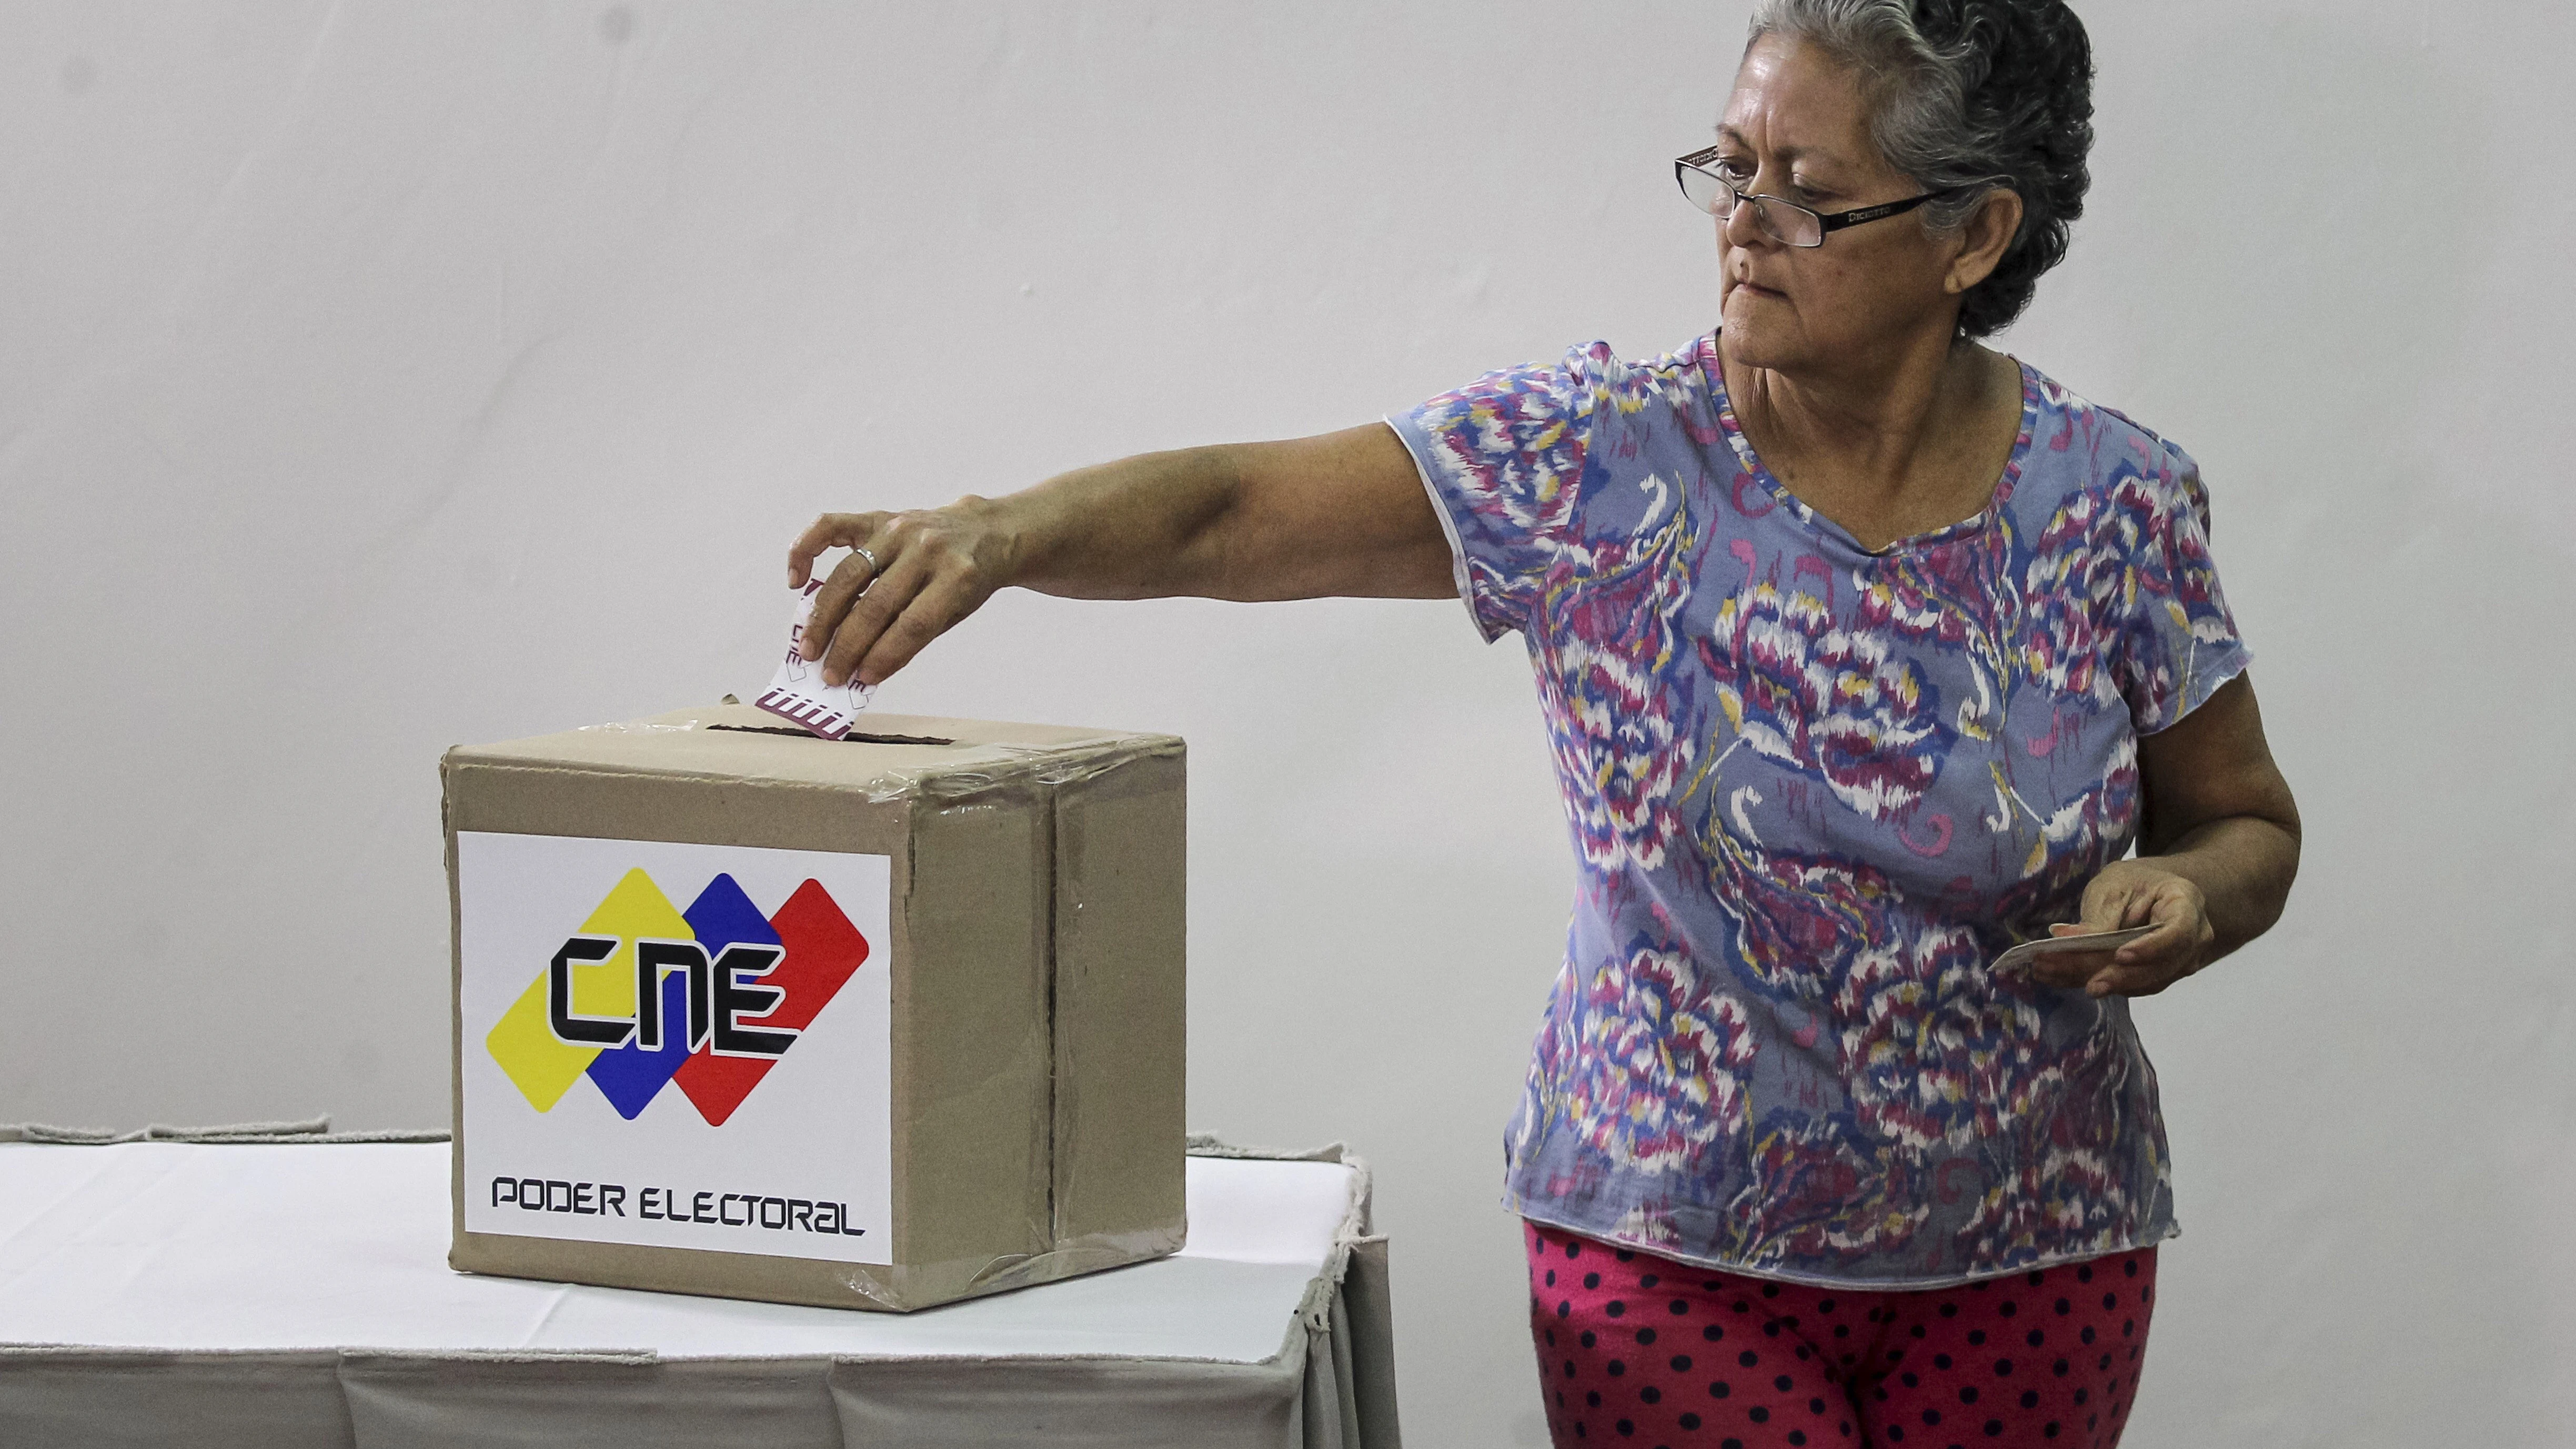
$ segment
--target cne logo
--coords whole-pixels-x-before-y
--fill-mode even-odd
[[[676,908],[641,868],[629,870],[486,1035],[487,1051],[534,1109],[547,1113],[585,1076],[624,1119],[634,1120],[666,1085],[676,1084],[709,1126],[722,1126],[868,957],[871,947],[819,882],[808,878],[774,913],[764,916],[729,874],[717,874],[684,911]]]

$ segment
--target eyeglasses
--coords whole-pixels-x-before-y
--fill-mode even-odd
[[[1819,247],[1828,232],[1901,214],[1938,199],[2002,182],[2008,178],[1990,177],[1921,194],[1903,200],[1824,215],[1775,196],[1746,193],[1706,167],[1725,148],[1713,146],[1676,159],[1675,174],[1684,195],[1694,206],[1724,221],[1746,200],[1753,204],[1756,223],[1765,234],[1786,245],[1804,248]]]

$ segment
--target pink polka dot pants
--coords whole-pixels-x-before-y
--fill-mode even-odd
[[[2155,1253],[2151,1247],[1940,1290],[1850,1292],[1714,1271],[1527,1222],[1532,1324],[1553,1443],[1557,1446],[1658,1446],[1662,1449],[1854,1449],[1865,1445],[1893,1449],[2108,1449],[2119,1441],[2141,1367],[2152,1305]]]

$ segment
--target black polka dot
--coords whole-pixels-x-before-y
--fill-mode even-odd
[[[1998,1314],[2002,1317],[2013,1317],[2017,1312],[2017,1305],[2013,1302],[2008,1300],[1998,1304]]]
[[[1825,1410],[1825,1401],[1819,1397],[1809,1399],[1810,1412],[1821,1416]]]
[[[2026,1341],[2029,1346],[2036,1348],[2042,1346],[2045,1342],[2045,1333],[2039,1330],[2033,1330],[2026,1337]]]
[[[2036,1391],[2025,1391],[2019,1398],[2020,1406],[2026,1409],[2037,1407],[2040,1397]]]
[[[2004,1427],[2000,1420],[1988,1420],[1984,1426],[1984,1432],[1991,1437],[2000,1437]]]
[[[2062,1297],[2055,1301],[2054,1308],[2060,1316],[2071,1314],[2071,1301]]]
[[[1624,1375],[1626,1367],[1623,1361],[1616,1359],[1610,1359],[1605,1368],[1609,1376],[1616,1378]]]
[[[2038,1287],[2043,1284],[2045,1276],[2044,1271],[2033,1271],[2028,1274],[2026,1280],[2030,1286]]]
[[[1670,1301],[1668,1305],[1668,1311],[1674,1315],[1686,1315],[1689,1307],[1688,1300],[1677,1298]]]
[[[1765,1323],[1763,1330],[1766,1336],[1779,1337],[1784,1330],[1783,1322],[1775,1319]]]
[[[1721,1399],[1727,1398],[1731,1393],[1731,1387],[1726,1381],[1713,1381],[1709,1386],[1709,1393],[1711,1397]]]
[[[1739,1363],[1745,1367],[1752,1367],[1758,1364],[1759,1360],[1758,1354],[1751,1350],[1746,1350],[1739,1355]]]
[[[2078,1405],[2084,1404],[2088,1397],[2088,1390],[2078,1387],[2073,1394],[2073,1402]]]
[[[1623,1316],[1625,1311],[1624,1301],[1614,1299],[1606,1303],[1604,1311],[1610,1317],[1615,1318]]]
[[[1743,1442],[1739,1439],[1730,1437],[1722,1441],[1721,1449],[1744,1449]]]
[[[1982,1346],[1986,1341],[1986,1335],[1984,1331],[1980,1330],[1971,1330],[1967,1337],[1970,1346]]]
[[[2053,1364],[2053,1373],[2060,1378],[2068,1375],[2070,1368],[2069,1361],[2061,1357]]]
[[[1927,1408],[1921,1412],[1921,1417],[1925,1425],[1930,1426],[1937,1425],[1940,1421],[1940,1415],[1938,1410]]]
[[[1820,1298],[1817,1304],[1817,1312],[1822,1313],[1829,1313],[1833,1311],[1834,1305],[1834,1300],[1827,1298]]]
[[[2096,1341],[2096,1333],[2093,1327],[2087,1325],[2081,1331],[2079,1337],[2081,1342],[2090,1345]]]
[[[1618,1249],[1614,1251],[1614,1255],[1618,1261],[1623,1263],[1633,1261],[1635,1255],[1632,1250],[1624,1249]]]
[[[1556,1278],[1555,1270],[1551,1269],[1546,1272],[1544,1280],[1544,1286],[1554,1286]]]
[[[1750,1311],[1750,1302],[1740,1299],[1733,1304],[1733,1310],[1739,1313],[1745,1313]]]
[[[1912,1337],[1919,1339],[1926,1337],[1927,1331],[1924,1325],[1916,1324],[1911,1326],[1910,1331]]]
[[[1597,1341],[1596,1334],[1590,1330],[1586,1330],[1581,1335],[1579,1340],[1582,1346],[1588,1349],[1596,1346]]]
[[[1634,1432],[1634,1425],[1632,1421],[1624,1418],[1617,1421],[1615,1427],[1622,1436],[1631,1436]]]
[[[1787,1442],[1793,1446],[1803,1446],[1807,1441],[1804,1431],[1792,1430],[1787,1436]]]
[[[1693,1361],[1686,1355],[1674,1355],[1670,1361],[1669,1365],[1672,1371],[1679,1373],[1689,1371]]]
[[[1795,1357],[1802,1361],[1808,1359],[1811,1355],[1811,1351],[1803,1345],[1796,1349],[1795,1353]]]
[[[1636,1335],[1636,1341],[1642,1345],[1650,1345],[1656,1341],[1656,1331],[1652,1328],[1639,1329]]]
[[[1757,1424],[1767,1422],[1770,1416],[1769,1408],[1762,1406],[1755,1406],[1748,1410],[1747,1417]]]
[[[2082,1265],[2077,1268],[2077,1277],[2079,1282],[2090,1282],[2092,1278],[2092,1268],[2088,1265]]]
[[[1934,1366],[1938,1369],[1946,1371],[1952,1367],[1952,1358],[1947,1353],[1934,1355]]]
[[[1957,1304],[1949,1302],[1944,1302],[1939,1305],[1939,1315],[1946,1318],[1955,1316],[1958,1311]]]
[[[1776,1389],[1782,1392],[1788,1392],[1793,1386],[1794,1380],[1789,1376],[1784,1374],[1776,1377],[1773,1382]]]
[[[1884,1427],[1886,1435],[1891,1442],[1900,1442],[1904,1437],[1904,1430],[1902,1425],[1891,1424]]]
[[[1578,1243],[1570,1241],[1564,1244],[1564,1256],[1569,1259],[1574,1259],[1579,1255],[1580,1247]]]
[[[2106,1370],[2109,1368],[2111,1360],[2109,1354],[2103,1354],[2099,1362],[2099,1368]]]
[[[1573,1360],[1567,1359],[1563,1366],[1564,1375],[1569,1378],[1573,1378],[1576,1373],[1576,1366]]]
[[[1978,1396],[1978,1391],[1974,1385],[1960,1387],[1958,1395],[1962,1403],[1971,1404],[1976,1403]]]
[[[2116,1308],[2117,1298],[2115,1293],[2106,1293],[2103,1297],[2103,1306],[2106,1311]]]
[[[1999,1376],[2007,1376],[2012,1372],[2013,1366],[2009,1359],[1998,1359],[1994,1366],[1994,1372]]]
[[[2057,1422],[2051,1421],[2045,1424],[2043,1428],[2043,1436],[2049,1438],[2056,1438],[2060,1432],[2060,1426]]]
[[[1661,1390],[1651,1385],[1641,1388],[1639,1395],[1642,1401],[1651,1405],[1659,1402],[1661,1397]]]
[[[1556,1310],[1559,1317],[1564,1318],[1570,1316],[1570,1300],[1561,1300]]]
[[[1762,1296],[1766,1298],[1776,1298],[1779,1294],[1780,1290],[1777,1284],[1765,1284],[1761,1290]]]
[[[1719,1325],[1711,1324],[1704,1327],[1702,1331],[1704,1340],[1714,1342],[1721,1340],[1724,1335],[1724,1330]]]
[[[2124,1338],[2134,1336],[2136,1325],[2134,1319],[2124,1320],[2123,1333]]]
[[[1686,1431],[1696,1431],[1700,1426],[1702,1422],[1698,1414],[1686,1412],[1679,1416],[1679,1426]]]
[[[1641,1288],[1652,1288],[1658,1285],[1658,1275],[1649,1273],[1641,1276],[1638,1283]]]
[[[2135,1277],[2138,1272],[2138,1263],[2134,1258],[2124,1264],[2124,1272],[2126,1276]]]
[[[1598,1290],[1601,1281],[1600,1273],[1592,1272],[1584,1275],[1583,1286],[1588,1290]]]
[[[1586,1394],[1587,1406],[1595,1408],[1600,1407],[1602,1400],[1599,1391],[1591,1391]]]
[[[1833,1336],[1838,1339],[1848,1338],[1850,1330],[1848,1324],[1836,1324],[1834,1330]]]
[[[1899,1376],[1902,1383],[1909,1388],[1919,1387],[1919,1378],[1911,1371],[1904,1371]]]

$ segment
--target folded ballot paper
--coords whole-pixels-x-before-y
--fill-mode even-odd
[[[766,691],[755,700],[756,706],[806,729],[822,739],[845,740],[855,725],[857,715],[866,708],[874,688],[849,681],[837,686],[826,684],[820,660],[808,661],[801,656],[801,645],[823,578],[810,581],[801,593],[783,659]]]

